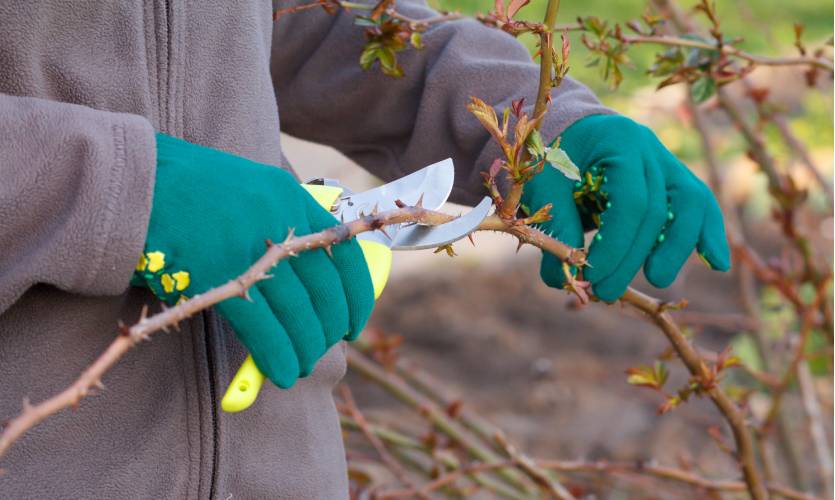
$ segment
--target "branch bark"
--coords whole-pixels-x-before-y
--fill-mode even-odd
[[[195,296],[179,305],[149,317],[145,308],[137,323],[130,327],[119,325],[119,334],[103,353],[86,369],[72,385],[58,394],[36,405],[24,399],[20,414],[8,421],[0,435],[0,459],[4,456],[12,444],[23,436],[26,432],[49,416],[69,407],[75,407],[94,390],[103,388],[101,381],[104,374],[127,352],[141,341],[149,339],[151,335],[159,331],[177,327],[179,322],[226,299],[234,297],[246,297],[247,290],[257,282],[269,278],[268,271],[280,260],[310,249],[327,247],[350,238],[360,233],[373,230],[389,224],[407,222],[418,222],[426,224],[437,224],[450,220],[451,216],[415,207],[408,207],[372,215],[313,234],[297,237],[291,235],[281,244],[268,244],[267,252],[242,275],[203,294]]]
[[[553,48],[553,31],[559,9],[560,0],[548,0],[548,2],[540,36],[540,60],[539,83],[532,119],[536,119],[547,111],[547,105],[550,99],[550,94],[553,87],[553,60],[552,56]],[[500,208],[499,215],[506,220],[514,220],[523,194],[524,183],[513,180]],[[524,165],[531,157],[526,149],[522,155]],[[542,122],[535,128],[539,129]]]
[[[776,66],[788,66],[797,65],[818,67],[833,72],[833,61],[823,58],[808,56],[796,56],[772,57],[757,55],[746,52],[731,45],[723,45],[720,50],[715,44],[672,36],[646,35],[622,35],[622,41],[631,44],[650,44],[685,47],[712,50],[719,50],[726,55],[745,60],[757,65]]]

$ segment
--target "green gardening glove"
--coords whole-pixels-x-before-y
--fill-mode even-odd
[[[651,130],[625,117],[616,115],[595,115],[580,119],[562,133],[560,146],[580,169],[582,181],[572,181],[554,168],[546,168],[526,185],[521,203],[532,212],[551,202],[553,219],[540,225],[542,229],[568,245],[581,248],[584,243],[584,232],[599,228],[588,250],[588,267],[583,269],[584,278],[591,282],[593,292],[602,300],[612,302],[621,296],[642,265],[648,282],[659,288],[670,286],[694,248],[710,268],[726,272],[730,267],[730,258],[721,211],[710,189],[666,149]],[[540,270],[542,280],[551,287],[563,287],[565,275],[560,260],[544,252]]]
[[[324,209],[284,170],[157,133],[157,174],[147,240],[132,283],[145,286],[166,303],[172,304],[204,292],[240,275],[265,253],[265,240],[284,241],[291,227],[297,236],[320,231],[337,224],[336,219]],[[241,298],[226,299],[215,307],[226,318],[251,354],[259,370],[279,387],[288,388],[300,377],[308,375],[327,349],[344,337],[355,338],[367,321],[374,304],[372,284],[362,251],[355,239],[332,246],[332,258],[323,250],[306,251],[293,258],[280,261],[270,272],[274,277],[259,282],[249,290],[252,301]]]

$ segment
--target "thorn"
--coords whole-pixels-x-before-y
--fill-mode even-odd
[[[105,390],[106,388],[105,386],[100,379],[98,379],[93,382],[94,387],[95,387],[100,390]]]
[[[399,199],[397,199],[393,201],[398,208],[404,208],[407,206],[404,202]]]
[[[472,233],[468,233],[467,236],[472,245],[475,247],[475,243],[474,241],[473,234]]]
[[[117,323],[117,327],[119,334],[120,335],[125,336],[129,336],[130,334],[130,329],[122,320],[118,320]]]
[[[249,292],[249,286],[246,285],[241,278],[236,278],[236,282],[241,286],[241,292],[237,295],[241,298],[250,302],[254,302]]]
[[[523,240],[519,239],[518,242],[518,243],[516,250],[517,255],[518,253],[522,247],[525,243]]]
[[[330,258],[333,258],[332,245],[333,244],[328,244],[322,247],[323,249],[327,254]]]
[[[288,233],[283,243],[284,244],[286,244],[294,238],[295,227],[291,227],[290,229],[289,227]]]
[[[379,204],[377,201],[371,211],[371,215],[377,215],[377,214],[379,211]]]
[[[140,317],[139,322],[141,323],[145,321],[146,321],[148,314],[148,306],[147,304],[143,304],[140,314]]]
[[[422,193],[419,198],[415,204],[416,209],[417,208],[421,208],[423,207],[423,203],[424,193]]]
[[[391,240],[392,239],[385,229],[385,225],[382,225],[377,229],[381,232],[389,239]]]
[[[24,396],[22,400],[22,412],[25,413],[32,410],[33,408],[28,397],[29,396]]]
[[[268,249],[272,248],[274,245],[273,241],[271,239],[267,238],[266,240],[265,238],[265,244],[267,248]]]

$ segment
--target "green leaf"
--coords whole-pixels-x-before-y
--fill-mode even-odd
[[[647,387],[657,390],[662,389],[668,378],[669,374],[665,365],[657,360],[652,367],[644,365],[634,368],[630,368],[626,370],[628,377],[626,382],[632,385]]]
[[[354,18],[354,24],[358,26],[371,27],[378,26],[380,23],[365,17],[358,16]]]
[[[654,365],[654,371],[655,377],[660,386],[664,385],[668,379],[669,373],[665,364],[657,360]]]
[[[702,67],[704,70],[712,61],[715,62],[720,58],[721,54],[719,50],[715,49],[694,48],[689,50],[686,58],[685,65],[689,67]],[[712,45],[716,41],[691,33],[689,34],[682,35],[682,38],[696,41]]]
[[[735,355],[744,365],[755,371],[761,371],[763,367],[762,361],[755,343],[751,336],[744,333],[740,333],[732,340],[730,344]]]
[[[586,31],[589,31],[602,38],[606,34],[607,23],[594,16],[590,16],[583,18],[579,19],[583,26]]]
[[[545,158],[547,163],[559,171],[569,179],[577,181],[581,180],[579,168],[575,165],[568,155],[563,149],[557,147],[555,148],[546,148]]]
[[[418,32],[413,32],[410,37],[410,42],[412,46],[416,49],[422,49],[423,47],[421,34]]]
[[[529,152],[532,156],[536,158],[540,158],[545,155],[546,149],[543,142],[539,131],[534,129],[529,135],[526,141],[526,145]]]
[[[378,51],[378,58],[380,62],[382,71],[385,75],[398,78],[403,76],[402,68],[397,63],[395,51],[385,47]]]
[[[377,43],[370,43],[365,45],[361,54],[360,59],[360,65],[363,70],[368,70],[379,57],[379,53],[381,46]]]
[[[714,94],[716,90],[716,83],[714,79],[709,77],[701,77],[693,83],[690,90],[694,101],[698,104],[704,102]]]
[[[829,369],[829,364],[830,356],[824,354],[828,347],[828,343],[823,333],[818,330],[813,330],[806,348],[806,355],[809,356],[808,364],[812,374],[819,377],[831,377],[831,373]]]

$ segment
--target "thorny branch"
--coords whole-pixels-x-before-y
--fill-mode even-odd
[[[406,207],[369,216],[310,235],[296,237],[291,234],[284,243],[270,245],[264,255],[240,277],[163,312],[150,316],[144,316],[132,327],[120,327],[120,334],[101,356],[66,390],[39,404],[33,405],[26,401],[20,414],[9,422],[0,436],[0,458],[4,455],[11,445],[30,429],[54,413],[79,404],[95,388],[100,386],[102,376],[131,348],[154,333],[174,327],[181,321],[228,298],[247,296],[247,290],[258,281],[269,278],[269,270],[280,260],[310,249],[327,247],[363,232],[373,230],[392,223],[415,222],[435,224],[450,220],[450,216],[416,207]],[[665,309],[665,303],[630,288],[621,300],[635,307],[650,317],[666,335],[693,376],[703,376],[706,365]],[[535,228],[509,224],[496,216],[490,216],[482,223],[480,230],[503,231],[568,261],[584,262],[584,254],[546,235]],[[753,464],[753,450],[744,419],[736,406],[717,385],[706,391],[732,428],[737,443],[739,458],[748,482],[757,477]],[[499,459],[487,450],[481,450],[479,459]]]
[[[655,45],[692,48],[708,50],[719,50],[725,55],[743,60],[755,65],[766,66],[811,66],[832,72],[835,67],[832,60],[823,56],[765,56],[751,53],[735,47],[731,44],[725,44],[720,47],[714,43],[696,40],[669,35],[633,35],[613,32],[607,36],[629,45]],[[478,17],[484,24],[492,25],[516,35],[527,33],[539,34],[542,30],[541,25],[520,20],[517,25],[512,26],[505,23],[497,22],[494,16],[487,15]],[[587,27],[581,22],[559,24],[554,27],[554,31],[588,31]]]
[[[0,436],[0,458],[5,455],[11,445],[30,429],[49,416],[67,408],[75,407],[94,390],[103,388],[101,378],[127,352],[141,341],[150,339],[152,334],[178,327],[179,322],[226,299],[236,297],[248,297],[248,289],[259,281],[270,278],[269,271],[279,261],[310,249],[325,248],[364,232],[374,230],[393,223],[412,222],[435,224],[449,220],[449,216],[417,207],[406,207],[371,215],[313,234],[295,237],[291,230],[286,240],[279,244],[267,242],[267,251],[245,273],[223,285],[196,296],[172,308],[165,308],[162,312],[149,316],[145,307],[139,321],[130,327],[119,324],[119,334],[110,345],[80,376],[73,384],[60,393],[36,405],[24,399],[21,413],[6,424]]]
[[[772,57],[757,55],[746,52],[731,45],[723,45],[720,49],[715,44],[671,36],[623,35],[621,40],[629,44],[651,44],[705,49],[710,50],[720,50],[723,54],[741,59],[757,65],[778,66],[788,66],[797,65],[818,67],[830,71],[834,70],[832,60],[821,57],[801,56]]]
[[[708,367],[704,356],[696,350],[669,313],[670,305],[630,288],[621,300],[644,314],[662,331],[690,373],[730,426],[736,445],[735,455],[743,474],[744,482],[707,480],[689,472],[647,464],[632,464],[535,461],[511,452],[511,447],[503,446],[507,459],[473,439],[463,422],[456,422],[408,387],[391,386],[391,374],[373,372],[378,369],[371,363],[366,363],[353,350],[348,359],[351,366],[367,375],[373,373],[406,403],[415,406],[437,428],[459,442],[478,463],[461,467],[419,488],[403,482],[414,495],[424,495],[455,482],[461,476],[472,476],[477,483],[503,489],[479,473],[495,469],[504,483],[528,492],[531,480],[560,498],[572,498],[546,469],[564,472],[605,472],[645,474],[684,483],[709,491],[748,491],[754,499],[767,498],[768,492],[790,498],[811,498],[807,495],[759,478],[753,440],[744,414],[720,387]],[[278,261],[309,249],[327,247],[360,233],[398,222],[443,223],[452,217],[417,207],[407,207],[373,215],[311,235],[296,237],[291,234],[284,243],[269,245],[266,254],[240,277],[177,306],[148,317],[146,308],[136,325],[119,327],[120,336],[66,390],[34,406],[25,399],[21,413],[6,424],[0,437],[0,457],[30,429],[49,416],[69,407],[75,407],[102,386],[101,378],[128,350],[158,331],[176,327],[178,322],[229,297],[247,297],[247,290],[258,281],[269,278],[269,269]],[[803,257],[806,277],[816,285],[818,293],[812,306],[801,299],[797,286],[784,271],[765,262],[740,239],[734,247],[736,261],[745,265],[760,282],[776,287],[795,308],[802,319],[801,335],[783,378],[768,385],[774,391],[771,408],[763,428],[779,417],[779,403],[794,377],[806,374],[805,347],[813,326],[831,330],[832,314],[824,295],[832,271],[818,270],[806,239],[795,231],[792,217],[796,193],[776,165],[758,131],[749,126],[721,88],[718,100],[751,146],[752,155],[768,177],[773,193],[783,207],[783,230]],[[619,29],[604,35],[626,45],[654,44],[714,51],[755,65],[800,65],[832,71],[832,61],[820,52],[793,57],[766,57],[747,53],[734,46],[735,40],[723,40],[714,18],[713,42],[654,33],[622,34]],[[555,25],[559,1],[549,0],[545,23],[514,21],[511,16],[499,20],[493,13],[481,19],[513,34],[534,33],[540,37],[540,85],[533,117],[537,119],[546,110],[554,80],[553,32],[567,30],[588,30],[584,23]],[[582,266],[585,262],[585,252],[572,248],[515,219],[522,182],[519,189],[503,200],[506,210],[485,220],[479,230],[501,231],[548,252],[573,265]],[[275,12],[276,17],[319,7],[332,14],[339,9],[370,11],[369,17],[379,20],[383,15],[404,25],[404,33],[420,33],[432,24],[459,18],[455,13],[422,20],[411,19],[397,12],[393,0],[384,0],[372,5],[335,0],[321,0]],[[392,431],[376,428],[352,412],[350,422],[368,436],[375,435],[388,443],[397,437]],[[815,170],[810,158],[783,123],[782,135],[810,169]],[[816,397],[805,387],[803,395],[806,406],[813,409]],[[585,301],[585,290],[576,288],[572,291]],[[399,496],[403,492],[389,492],[390,497]],[[568,51],[565,44],[562,65]]]

